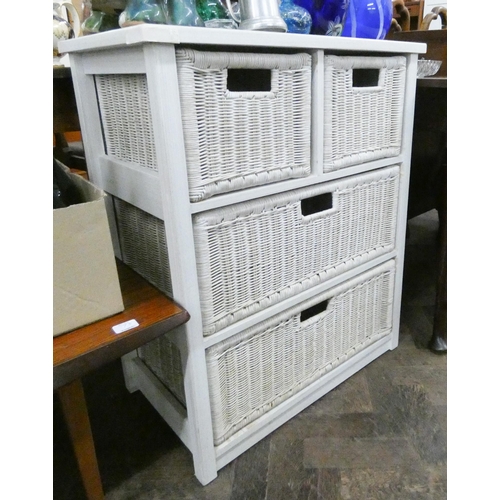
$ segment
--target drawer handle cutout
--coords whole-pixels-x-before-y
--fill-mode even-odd
[[[333,208],[333,201],[331,192],[322,194],[301,200],[301,211],[303,216],[311,215],[317,213],[325,211]]]
[[[354,68],[352,71],[352,83],[353,87],[373,87],[378,86],[380,70],[376,68]]]
[[[227,77],[227,90],[235,92],[271,92],[271,70],[261,69],[231,68],[228,68]]]
[[[326,311],[328,304],[328,300],[324,301],[314,305],[307,309],[301,312],[300,317],[300,321],[303,322],[325,311]]]

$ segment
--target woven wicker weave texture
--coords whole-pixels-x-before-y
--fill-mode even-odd
[[[355,57],[325,56],[324,117],[324,171],[329,172],[348,166],[387,157],[397,156],[401,150],[402,125],[406,68],[406,59],[400,56],[390,57]]]
[[[198,51],[179,48],[177,52],[177,62],[188,177],[191,201],[200,201],[214,195],[310,174],[311,58],[306,54],[256,54]],[[401,150],[402,123],[406,69],[405,57],[355,57],[326,55],[325,61],[324,122],[324,172],[386,157],[397,156]],[[146,75],[99,75],[95,76],[107,154],[152,170],[158,170]],[[236,92],[228,90],[228,70],[268,69],[271,75],[269,92]],[[375,70],[377,75],[374,81],[359,85],[355,79],[356,72]]]
[[[169,296],[173,297],[167,246],[164,225],[162,221],[133,205],[114,196],[114,205],[123,262],[127,264],[148,281]]]
[[[153,129],[146,75],[127,74],[125,75],[95,75],[95,80],[106,150],[106,154],[117,158],[122,161],[136,164],[142,167],[156,171],[158,168],[154,144]]]
[[[138,352],[141,359],[151,371],[166,387],[177,399],[186,408],[186,403],[181,356],[180,352],[177,346],[168,339],[168,335],[156,339],[139,348]]]

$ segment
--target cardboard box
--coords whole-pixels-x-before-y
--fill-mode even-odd
[[[124,310],[124,308],[105,205],[105,193],[80,176],[74,174],[70,174],[87,202],[53,210],[53,337],[120,312]]]

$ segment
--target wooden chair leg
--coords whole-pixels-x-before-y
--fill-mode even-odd
[[[92,435],[82,383],[79,379],[57,389],[62,405],[62,409],[69,431],[84,486],[89,500],[100,500],[104,499],[104,495],[99,472]]]

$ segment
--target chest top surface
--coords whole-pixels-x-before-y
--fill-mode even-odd
[[[170,44],[178,45],[182,44],[210,46],[254,47],[284,49],[315,50],[330,50],[351,52],[421,54],[426,52],[426,43],[419,43],[403,42],[391,40],[378,40],[355,38],[268,32],[245,30],[235,30],[179,26],[143,24],[77,38],[61,42],[59,47],[62,52],[83,52],[138,45],[147,43]]]

